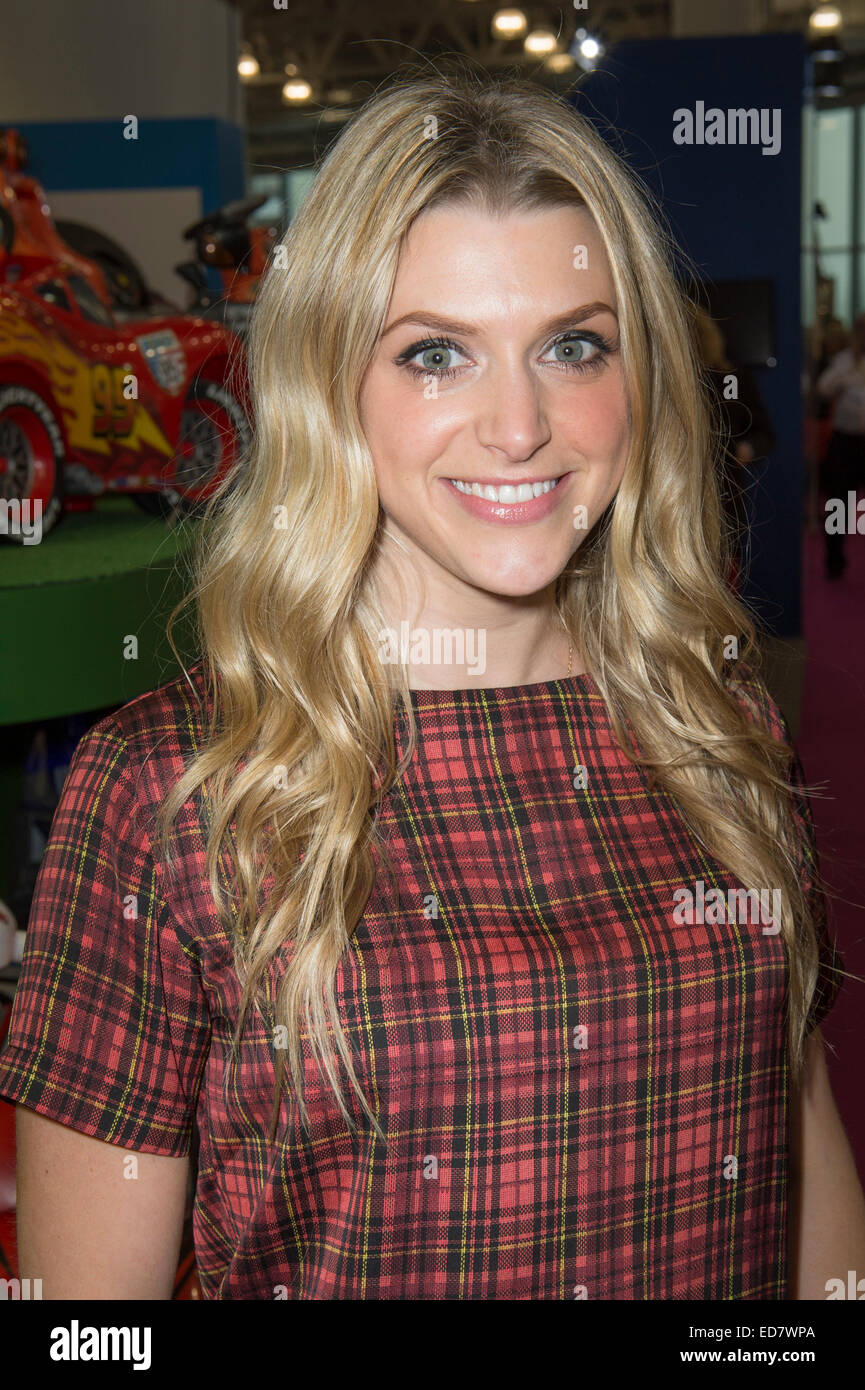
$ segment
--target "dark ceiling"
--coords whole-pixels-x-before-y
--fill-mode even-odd
[[[541,58],[525,56],[521,39],[508,41],[491,37],[491,16],[503,5],[483,0],[369,0],[286,0],[285,9],[275,9],[273,0],[237,0],[244,38],[250,45],[260,65],[259,76],[244,82],[251,162],[304,163],[329,143],[352,110],[398,67],[451,54],[467,55],[490,70],[520,69],[560,91],[574,83],[581,73],[579,66],[562,75],[550,72]],[[624,37],[659,37],[669,32],[671,0],[590,0],[586,10],[555,4],[522,5],[532,28],[547,27],[557,36],[559,52],[565,52],[581,25],[610,43]],[[290,64],[313,86],[313,97],[304,107],[290,108],[282,101],[281,90]]]
[[[560,92],[572,87],[583,75],[579,65],[562,72],[551,71],[544,59],[524,54],[522,39],[506,41],[491,36],[491,20],[502,0],[298,0],[260,0],[232,0],[239,14],[242,37],[251,47],[261,68],[258,76],[244,82],[250,166],[304,166],[323,153],[352,111],[396,68],[456,54],[465,55],[491,70],[520,70]],[[559,53],[566,53],[579,26],[610,46],[625,38],[665,37],[672,33],[674,0],[589,0],[582,10],[571,4],[521,3],[531,28],[548,28],[557,36]],[[844,101],[865,99],[865,62],[862,55],[862,32],[847,25],[844,36],[849,55],[846,65]],[[812,5],[788,0],[771,0],[764,30],[806,29]],[[310,82],[313,96],[302,106],[286,105],[281,94],[288,72]]]

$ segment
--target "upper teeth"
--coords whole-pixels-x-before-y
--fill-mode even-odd
[[[526,502],[552,490],[558,482],[558,478],[532,484],[506,485],[495,487],[491,485],[471,484],[455,479],[450,480],[456,489],[467,495],[473,495],[494,502],[509,504],[509,503]]]

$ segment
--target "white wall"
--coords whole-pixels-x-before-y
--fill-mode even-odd
[[[222,0],[2,0],[0,7],[0,126],[5,122],[115,119],[128,113],[146,117],[211,116],[242,124],[242,93],[235,69],[240,36],[238,13]]]
[[[200,190],[196,188],[158,189],[49,192],[48,198],[54,218],[85,223],[114,238],[130,253],[141,269],[150,286],[182,308],[186,305],[189,289],[173,270],[179,261],[193,259],[193,244],[182,239],[181,231],[203,215]]]

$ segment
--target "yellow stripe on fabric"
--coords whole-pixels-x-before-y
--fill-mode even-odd
[[[443,922],[452,948],[457,967],[462,1018],[466,1041],[467,1055],[471,1055],[471,1038],[469,1030],[464,974],[458,951],[455,937],[447,915],[443,910],[440,890],[431,872],[422,838],[414,816],[406,800],[401,778],[399,788],[401,797],[418,851],[421,857],[428,880],[435,893],[440,918]],[[466,1106],[464,1188],[460,1255],[460,1297],[462,1295],[466,1274],[467,1233],[470,1186],[469,1137],[472,1121],[473,1094],[471,1081],[472,1069],[467,1066],[468,1090]]]
[[[146,921],[146,930],[144,960],[144,988],[137,1017],[133,1055],[133,1063],[129,1070],[127,1082],[120,1100],[120,1107],[116,1113],[109,1137],[113,1136],[122,1119],[127,1118],[120,1112],[132,1088],[133,1078],[142,1044],[145,1022],[152,1010],[152,995],[154,975],[153,964],[153,956],[159,952],[155,942],[156,903],[157,895],[155,861],[151,853],[152,868],[151,872],[150,889],[146,895],[148,906]],[[136,931],[138,926],[138,916],[135,925]],[[128,743],[124,741],[124,747],[128,747]]]
[[[726,892],[719,886],[716,873],[706,858],[702,844],[680,813],[680,818],[698,854],[704,883],[711,882],[712,889],[720,893],[724,904],[725,924],[735,929],[734,938],[738,953],[739,966],[735,977],[740,987],[736,1002],[740,1003],[736,1071],[736,1102],[733,1109],[734,1119],[733,1152],[738,1164],[738,1147],[742,1113],[741,1102],[743,1079],[744,1039],[744,1024],[747,996],[747,975],[742,940],[737,921],[727,918],[728,900]],[[732,1297],[735,1250],[733,1245],[735,1234],[735,1184],[728,1184],[730,1207],[728,1214],[730,1229],[730,1258],[727,1276],[728,1296]]]
[[[280,1162],[280,1186],[286,1210],[290,1219],[295,1248],[297,1253],[300,1287],[302,1291],[304,1281],[306,1264],[304,1256],[305,1248],[291,1198],[291,1189],[287,1180],[287,1165],[283,1162],[284,1148],[278,1147],[277,1156]],[[236,1251],[232,1251],[232,1258],[236,1252]]]
[[[722,1088],[723,1083],[708,1082],[701,1085],[658,1092],[658,1099],[669,1100],[674,1096],[691,1097],[705,1097]],[[636,1105],[636,1101],[629,1105],[618,1099],[602,1105],[587,1106],[584,1113],[588,1117],[628,1114]],[[495,1136],[525,1124],[518,1115],[512,1119],[504,1120],[498,1119],[479,1125],[479,1132]],[[307,1152],[313,1152],[317,1149],[329,1150],[333,1140],[328,1136],[319,1139],[306,1141],[303,1145],[286,1145],[287,1151],[300,1157]],[[394,1141],[412,1137],[416,1132],[410,1125],[405,1128],[394,1128],[388,1132]],[[453,1125],[430,1126],[427,1133],[445,1138],[455,1134]],[[554,1108],[548,1111],[541,1109],[535,1113],[539,1122],[547,1122],[555,1118],[560,1112]],[[775,1068],[767,1067],[756,1070],[753,1074],[755,1078],[772,1077]],[[231,1141],[225,1141],[225,1146],[231,1151]],[[218,1142],[214,1147],[218,1151],[221,1146]]]
[[[110,1133],[107,1137],[109,1141],[120,1123],[126,1116],[122,1114],[122,1108],[132,1088],[132,1079],[136,1069],[143,1038],[144,1021],[150,1014],[152,1007],[151,999],[153,972],[152,963],[154,927],[153,898],[153,883],[148,896],[148,902],[146,942],[144,961],[145,987],[137,1017],[132,1061],[127,1080]]]
[[[505,1241],[489,1240],[478,1247],[488,1252],[525,1251],[538,1251],[534,1236]],[[585,1228],[589,1235],[610,1235],[627,1234],[630,1223],[625,1219],[600,1222]],[[677,1215],[699,1211],[708,1206],[711,1195],[705,1200],[680,1201],[664,1207],[664,1211]],[[346,1257],[349,1262],[358,1258],[347,1251],[344,1245],[332,1243],[326,1239],[317,1242],[317,1248],[328,1251],[334,1255]],[[767,1177],[761,1180],[743,1187],[743,1191],[751,1195],[772,1187],[775,1179]],[[450,1254],[457,1247],[445,1241],[434,1241],[424,1247],[426,1251],[434,1251],[440,1254]],[[415,1243],[395,1247],[395,1254],[409,1255],[418,1248]],[[682,1256],[680,1264],[691,1264],[689,1256]],[[275,1245],[269,1248],[277,1252],[282,1247]]]
[[[721,893],[724,901],[725,925],[734,928],[733,939],[737,948],[739,965],[735,978],[739,987],[736,997],[739,1005],[739,1017],[736,1071],[736,1101],[733,1110],[734,1129],[732,1151],[738,1164],[738,1150],[742,1113],[742,1098],[744,1050],[744,1022],[746,1014],[747,992],[747,972],[745,968],[745,956],[738,922],[731,920],[726,916],[728,904],[726,895],[718,883],[716,874],[706,859],[700,844],[692,834],[699,855],[705,882],[711,881],[712,888]],[[730,1206],[728,1213],[730,1232],[730,1257],[727,1276],[728,1296],[732,1298],[735,1252],[734,1244],[735,1232],[737,1178],[735,1183],[728,1183]]]
[[[639,940],[647,973],[648,1035],[650,1039],[654,1022],[654,979],[648,947],[638,919],[634,915],[629,896],[622,885],[617,865],[605,838],[602,834],[591,791],[587,788],[583,789],[586,793],[586,800],[599,841],[602,845],[629,916]],[[648,1237],[651,1152],[655,1131],[651,1122],[652,1110],[652,1084],[653,1080],[652,1053],[650,1048],[646,1057],[647,1096],[646,1101],[646,1153],[643,1246],[644,1296],[648,1298]],[[558,682],[558,690],[561,707],[565,713],[571,741],[572,751],[576,752],[571,715],[561,682]]]
[[[495,768],[502,799],[512,820],[513,831],[518,843],[524,883],[536,915],[537,923],[555,956],[560,990],[560,1011],[563,1021],[561,1043],[565,1055],[563,1109],[561,1139],[562,1165],[562,1184],[560,1196],[559,1279],[560,1294],[564,1297],[565,1276],[566,1208],[566,1191],[568,1151],[567,1136],[569,1120],[570,1054],[568,1039],[567,996],[564,962],[557,942],[547,926],[530,877],[522,835],[513,810],[513,806],[505,788],[497,752],[488,701],[484,692],[479,691],[487,728],[490,751]]]
[[[362,1225],[363,1238],[361,1276],[361,1298],[365,1297],[369,1251],[370,1225],[370,1206],[373,1183],[375,1147],[377,1142],[375,1129],[370,1127],[370,1145],[367,1169],[367,1178]],[[376,1079],[375,1052],[368,1000],[366,973],[361,951],[356,951],[356,956],[360,972],[363,1022],[367,1040],[368,1053],[370,1061],[370,1076],[375,1106],[375,1110],[377,1117],[381,1111]]]
[[[93,803],[87,820],[85,837],[80,847],[72,901],[69,908],[63,946],[59,962],[60,968],[53,973],[46,1011],[45,1021],[31,1081],[39,1071],[45,1048],[45,1039],[48,1033],[51,1016],[56,1000],[56,983],[66,974],[66,959],[69,940],[68,924],[74,915],[79,892],[83,878],[83,866],[87,861],[87,852],[96,812],[96,802],[99,793],[106,784],[117,762],[126,746],[125,742],[121,740],[105,773]],[[20,1098],[21,1103],[25,1105],[30,1088],[30,1083]]]
[[[263,1139],[260,1125],[255,1122],[244,1104],[243,1094],[237,1089],[237,1070],[232,1058],[232,1092],[238,1115],[245,1127],[245,1154],[249,1157],[254,1155],[258,1169],[259,1191],[264,1189],[272,1162],[265,1158],[266,1145]],[[185,689],[181,684],[179,688],[185,711],[185,726],[193,752],[196,756],[200,753],[199,727]],[[299,1241],[297,1227],[283,1175],[283,1188],[286,1204],[296,1236],[302,1278],[303,1266],[303,1252]],[[233,894],[230,881],[220,855],[217,861],[217,871],[221,879],[227,902],[232,900]],[[201,793],[208,815],[212,819],[212,800],[206,785],[201,783]],[[272,1036],[275,1020],[267,1002],[265,1008]],[[173,726],[169,723],[166,727],[168,732],[173,732]]]
[[[738,1166],[738,1152],[742,1113],[742,1095],[744,1063],[744,1022],[746,1014],[747,996],[747,973],[741,935],[738,930],[738,923],[733,922],[735,943],[738,951],[740,969],[739,974],[739,990],[737,996],[739,1006],[739,1039],[737,1053],[736,1088],[736,1101],[734,1109],[734,1137],[733,1152],[736,1156]],[[732,1297],[735,1254],[734,1241],[735,1229],[736,1206],[734,1202],[730,1214],[730,1261],[728,1273],[728,1295]],[[738,1190],[738,1169],[735,1190]]]
[[[196,1197],[195,1210],[202,1224],[225,1250],[229,1262],[235,1257],[237,1252],[236,1247],[230,1243],[225,1229],[214,1224],[213,1218],[202,1202]],[[196,1256],[196,1264],[200,1263]]]

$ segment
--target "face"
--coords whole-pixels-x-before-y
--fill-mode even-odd
[[[573,207],[513,213],[501,218],[456,206],[428,210],[415,221],[404,245],[382,336],[363,381],[359,403],[361,423],[373,457],[386,532],[412,554],[428,590],[461,588],[515,598],[534,596],[551,585],[614,496],[623,474],[628,440],[627,402],[619,350],[616,301],[603,243],[588,213]]]

